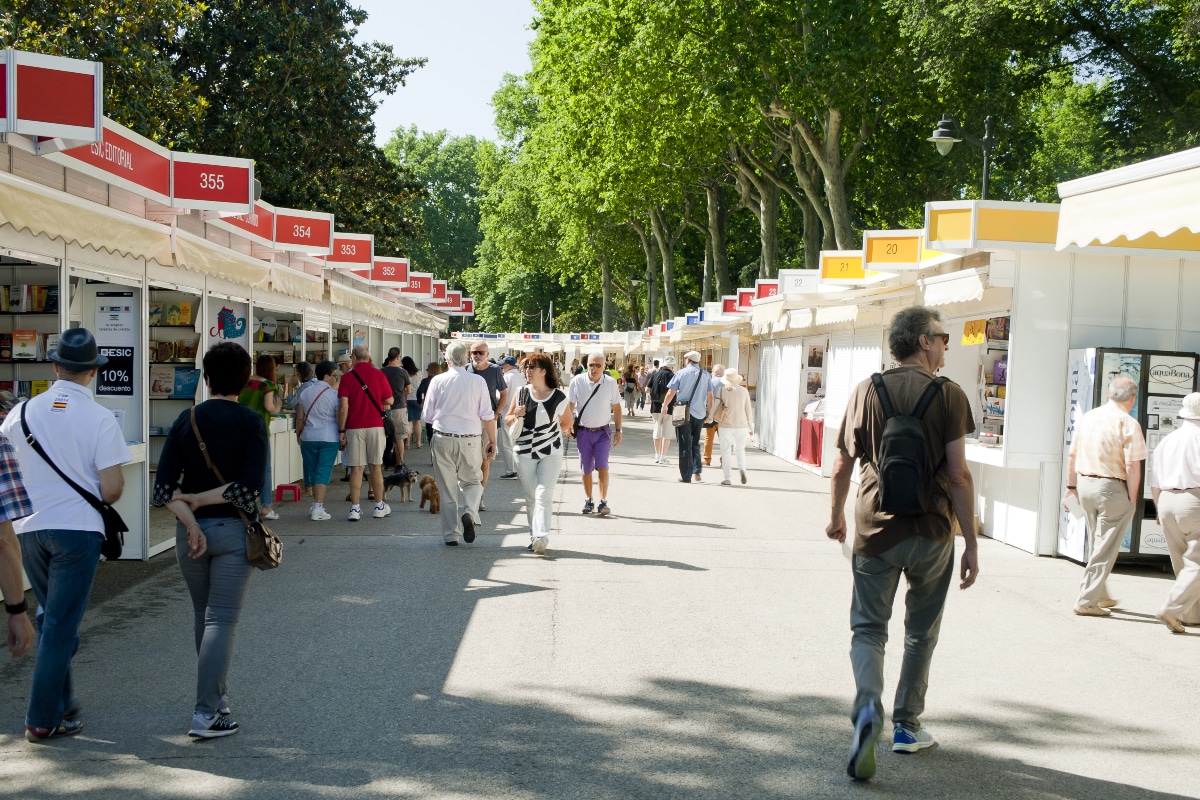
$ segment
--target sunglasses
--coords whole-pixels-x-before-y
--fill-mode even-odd
[[[945,346],[947,347],[950,339],[950,334],[944,332],[942,333],[935,333],[929,334],[931,339],[941,337]]]
[[[476,356],[484,356],[488,355],[486,351],[471,351],[471,355]]]

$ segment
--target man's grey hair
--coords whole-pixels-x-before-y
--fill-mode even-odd
[[[935,322],[940,322],[942,318],[939,311],[927,307],[917,306],[902,310],[893,317],[888,334],[888,343],[891,354],[899,362],[920,351],[920,336],[932,334]]]
[[[715,364],[712,369],[712,375],[715,377],[722,377],[725,372],[725,366],[721,364]]]
[[[473,342],[471,347],[478,346],[482,346],[484,350],[490,354],[490,348],[487,341],[481,339]]]
[[[364,344],[354,345],[352,352],[354,360],[360,362],[368,361],[371,358],[368,346]]]
[[[601,363],[602,368],[604,368],[606,364],[606,358],[604,352],[599,351],[589,353],[586,357],[585,363],[590,363],[593,358],[599,359]]]
[[[447,362],[454,366],[464,367],[468,364],[470,345],[462,340],[456,340],[447,345],[445,351],[445,355]]]
[[[1128,375],[1118,375],[1109,383],[1108,390],[1108,399],[1121,403],[1127,402],[1135,398],[1139,388],[1137,383]]]

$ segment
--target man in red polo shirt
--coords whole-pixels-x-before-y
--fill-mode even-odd
[[[391,386],[383,372],[373,366],[368,349],[364,344],[353,347],[353,366],[343,377],[338,386],[339,405],[338,424],[344,462],[350,470],[350,495],[352,503],[348,518],[350,522],[361,520],[362,513],[359,503],[364,466],[370,466],[369,481],[376,503],[373,514],[376,519],[390,515],[390,508],[384,501],[382,462],[386,443],[381,411],[386,414],[393,401]]]

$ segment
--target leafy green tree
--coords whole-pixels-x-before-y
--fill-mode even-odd
[[[410,172],[425,189],[426,195],[417,202],[416,208],[424,231],[411,245],[410,254],[418,269],[431,272],[439,278],[457,283],[460,275],[475,264],[477,248],[481,241],[479,204],[480,180],[477,164],[481,143],[472,136],[451,136],[446,130],[422,133],[415,127],[397,129],[383,148],[389,160]]]
[[[204,6],[187,0],[109,0],[101,4],[84,0],[5,0],[0,9],[0,39],[2,47],[102,62],[104,66],[105,115],[166,146],[175,148],[191,140],[208,104],[192,77],[178,71],[172,57],[185,33],[199,22]]]

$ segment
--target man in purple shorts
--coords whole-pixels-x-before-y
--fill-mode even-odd
[[[603,353],[591,353],[587,360],[587,371],[572,380],[567,393],[569,412],[574,420],[573,435],[578,445],[583,484],[587,497],[582,513],[587,514],[597,511],[602,516],[610,513],[606,498],[609,481],[609,452],[621,442],[621,395],[616,381],[604,373],[605,359]],[[592,471],[598,472],[600,501],[598,507],[594,506]],[[615,419],[615,430],[610,426]]]

